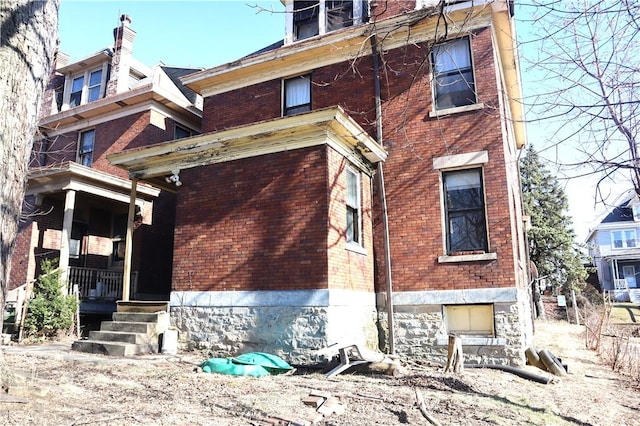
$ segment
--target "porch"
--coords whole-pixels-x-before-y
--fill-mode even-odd
[[[614,289],[610,290],[603,290],[603,294],[606,302],[612,303],[613,302],[630,302],[636,304],[640,304],[640,288],[630,288],[627,279],[613,279]]]
[[[80,314],[109,314],[116,311],[116,300],[123,300],[123,290],[124,272],[100,269],[96,268],[74,267],[69,267],[69,281],[70,293],[73,291],[73,287],[77,286],[77,290],[80,301]],[[137,283],[138,273],[135,271],[131,273],[131,288],[130,297],[134,299],[137,292]]]

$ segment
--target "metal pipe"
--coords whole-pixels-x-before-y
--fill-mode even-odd
[[[390,239],[389,236],[388,217],[384,179],[382,162],[377,162],[377,174],[379,182],[381,203],[382,207],[382,216],[384,247],[386,280],[386,305],[388,326],[389,354],[395,354],[395,341],[393,307],[393,288],[391,270]],[[383,146],[382,110],[381,103],[381,97],[377,40],[375,34],[371,36],[371,43],[374,74],[374,82],[376,109],[376,135],[378,143]]]

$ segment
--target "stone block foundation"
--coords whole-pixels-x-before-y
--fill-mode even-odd
[[[225,292],[173,292],[171,296],[171,323],[178,329],[180,346],[184,349],[209,349],[215,357],[235,356],[243,353],[257,351],[275,354],[292,364],[314,364],[326,361],[326,357],[318,355],[317,351],[335,343],[352,342],[373,349],[377,348],[378,334],[376,323],[375,295],[371,293],[333,290],[295,291],[247,291]]]

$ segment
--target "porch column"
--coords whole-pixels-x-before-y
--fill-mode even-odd
[[[61,271],[61,280],[64,284],[63,293],[67,295],[68,289],[68,282],[69,274],[68,269],[69,265],[70,245],[70,239],[72,230],[74,210],[75,209],[76,191],[74,190],[67,190],[66,192],[64,208],[62,232],[61,233],[60,250],[59,267]]]
[[[136,194],[137,190],[137,179],[131,179],[131,187],[126,234],[125,244],[124,265],[123,288],[122,301],[130,301],[131,272],[132,250],[133,229],[134,223]]]

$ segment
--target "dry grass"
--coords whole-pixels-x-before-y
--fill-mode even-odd
[[[0,424],[27,425],[260,425],[263,420],[273,416],[306,421],[318,416],[314,409],[301,402],[314,389],[329,393],[339,398],[346,408],[343,414],[326,417],[316,424],[342,426],[428,424],[415,403],[417,393],[424,397],[423,408],[443,425],[638,425],[637,415],[640,405],[634,384],[599,361],[595,352],[584,349],[584,328],[562,322],[537,323],[536,348],[550,350],[569,365],[569,376],[544,386],[497,370],[466,369],[463,374],[442,373],[442,369],[411,363],[407,376],[395,377],[355,374],[342,374],[330,379],[321,374],[302,374],[256,378],[226,376],[194,372],[194,367],[206,358],[194,352],[172,357],[158,355],[131,359],[117,359],[73,353],[64,350],[37,353],[11,348],[5,351],[6,362],[15,370],[23,370],[26,383],[48,390],[46,396],[30,395],[21,403],[0,401]],[[548,373],[527,366],[530,371],[544,375]]]

